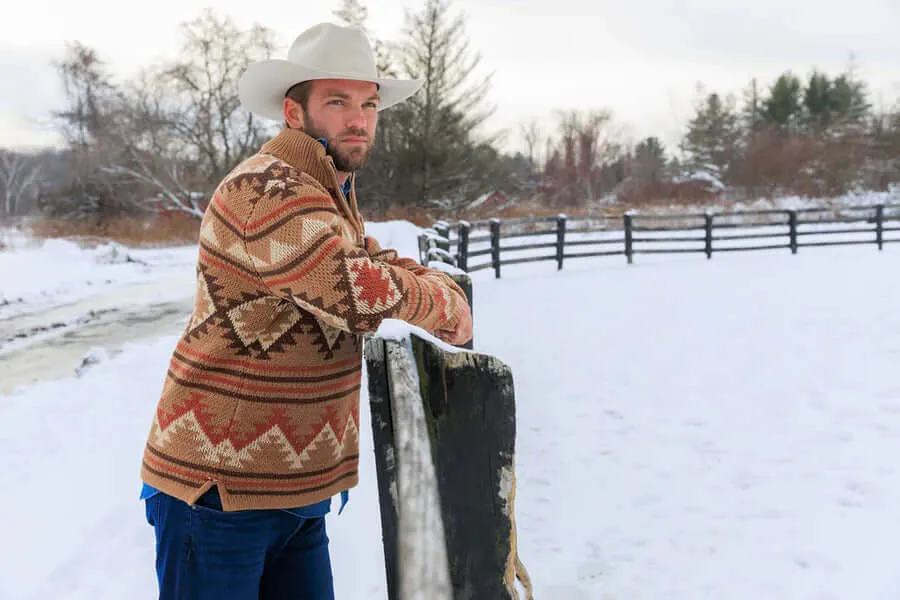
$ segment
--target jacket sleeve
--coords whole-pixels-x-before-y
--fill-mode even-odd
[[[401,258],[396,250],[390,249],[383,249],[375,238],[367,235],[364,239],[365,248],[372,260],[403,268],[414,273],[434,272],[437,273],[438,271],[426,268],[414,259],[406,258]]]
[[[450,278],[439,272],[428,270],[417,272],[372,258],[365,248],[358,247],[340,235],[339,219],[331,199],[312,188],[298,191],[296,197],[277,201],[264,198],[257,203],[243,231],[244,244],[262,284],[277,296],[290,300],[328,325],[350,333],[374,332],[384,319],[400,319],[429,331],[453,329],[463,313],[469,309],[463,293]]]

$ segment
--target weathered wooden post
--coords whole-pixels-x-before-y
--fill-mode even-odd
[[[468,271],[468,260],[469,238],[471,229],[471,225],[466,221],[460,221],[458,224],[458,237],[457,260],[457,266],[464,271]]]
[[[499,279],[501,276],[500,245],[500,223],[499,219],[494,218],[490,220],[490,235],[492,266],[495,272],[495,278]]]
[[[713,214],[709,213],[705,213],[705,250],[707,258],[711,259],[713,250],[712,246],[713,238]]]
[[[443,521],[440,515],[437,480],[434,464],[428,451],[430,436],[424,410],[415,380],[416,371],[408,350],[403,344],[369,336],[365,344],[367,372],[376,460],[388,596],[392,599],[409,600],[452,600]]]
[[[566,214],[561,214],[557,216],[557,227],[556,258],[558,266],[558,270],[563,270],[563,265],[565,246],[565,238],[567,219]]]
[[[377,469],[389,600],[518,600],[517,578],[532,598],[530,578],[518,557],[515,526],[515,469],[514,461],[516,426],[514,388],[511,369],[495,357],[446,347],[415,328],[398,327],[367,338],[365,348]],[[424,585],[421,574],[441,584],[445,566],[451,592],[447,597],[443,587]],[[406,587],[407,577],[420,582],[421,588]],[[429,537],[431,541],[406,539],[419,536]],[[436,491],[425,490],[434,480]],[[427,475],[432,469],[435,475],[432,481]],[[440,514],[439,524],[431,517]],[[443,544],[444,554],[436,547]]]
[[[798,234],[797,236],[798,223],[797,212],[794,210],[788,210],[789,222],[789,227],[790,247],[792,254],[796,254],[798,250]]]
[[[624,216],[625,252],[628,264],[633,264],[633,218],[631,214],[626,213]]]
[[[883,250],[883,239],[884,217],[884,205],[876,205],[876,241],[879,250]]]

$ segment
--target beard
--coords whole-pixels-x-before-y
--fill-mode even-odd
[[[359,129],[347,129],[338,136],[329,137],[323,128],[312,119],[309,114],[305,112],[305,132],[312,137],[327,139],[326,154],[332,157],[337,171],[348,173],[360,170],[367,164],[371,150],[374,144],[374,138],[370,138],[367,131]],[[341,146],[340,137],[357,136],[366,138],[369,143],[363,147],[356,145],[345,147]]]

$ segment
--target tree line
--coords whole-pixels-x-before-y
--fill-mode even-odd
[[[667,149],[657,136],[631,142],[609,109],[557,111],[549,128],[531,120],[520,126],[521,149],[513,153],[500,151],[504,133],[487,130],[494,108],[488,101],[492,77],[483,73],[481,55],[469,45],[464,17],[452,9],[451,0],[423,0],[417,9],[408,11],[402,35],[395,41],[373,40],[380,75],[425,79],[423,89],[409,101],[381,113],[372,159],[359,177],[359,192],[371,217],[397,207],[420,207],[443,214],[464,215],[466,206],[490,191],[553,208],[597,204],[737,198],[784,194],[835,196],[857,189],[887,189],[900,181],[900,108],[875,109],[866,86],[851,68],[835,76],[816,70],[804,78],[789,71],[767,84],[751,80],[740,98],[702,90],[678,148]],[[31,155],[0,149],[0,215],[38,212],[55,218],[91,220],[174,211],[200,219],[215,185],[236,164],[255,150],[282,125],[258,119],[240,108],[236,83],[249,62],[272,56],[276,47],[274,31],[259,24],[242,30],[232,20],[208,10],[181,26],[181,46],[174,60],[148,66],[126,81],[117,80],[94,49],[79,42],[69,45],[65,57],[55,65],[65,92],[65,108],[52,115],[65,142],[64,148]],[[336,21],[367,29],[367,9],[360,0],[343,0],[334,15]]]

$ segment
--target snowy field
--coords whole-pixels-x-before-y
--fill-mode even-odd
[[[475,349],[498,356],[514,368],[518,406],[517,507],[520,554],[534,581],[537,600],[751,600],[886,600],[900,597],[900,462],[900,280],[899,244],[879,252],[870,246],[714,256],[641,257],[630,267],[620,258],[574,261],[561,273],[550,263],[505,268],[502,281],[486,271],[475,276]],[[14,388],[0,402],[0,600],[155,599],[153,537],[138,499],[140,456],[170,355],[181,329],[169,326],[150,339],[125,344],[119,353],[73,376]],[[367,406],[363,406],[361,481],[343,515],[328,517],[338,599],[384,599],[385,590],[371,432]],[[172,283],[158,294],[182,297],[193,271],[189,248],[152,269],[132,264],[85,267],[85,272],[127,266],[127,276]],[[381,243],[417,257],[414,227],[398,223],[371,226]],[[64,289],[33,285],[30,297],[49,303],[43,288],[87,298],[81,277]],[[17,367],[0,357],[0,379]],[[41,269],[39,255],[29,257],[31,269]],[[12,257],[5,268],[18,272]]]

